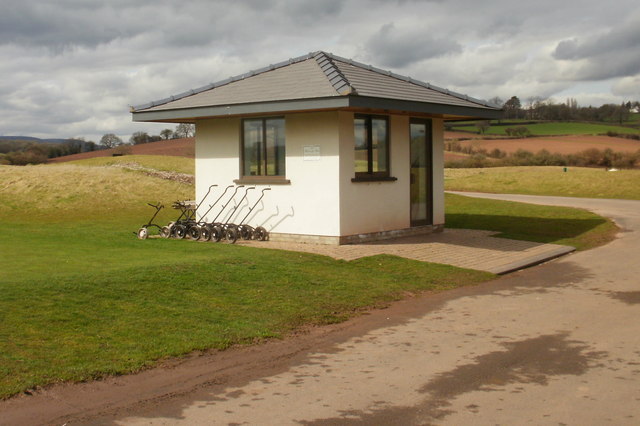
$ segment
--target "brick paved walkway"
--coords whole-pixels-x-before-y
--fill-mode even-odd
[[[352,260],[359,258],[381,254],[389,254],[422,261],[447,264],[464,268],[480,270],[501,274],[524,268],[562,255],[574,251],[573,247],[550,244],[545,244],[492,237],[497,233],[490,231],[455,229],[446,229],[441,233],[408,237],[363,244],[345,245],[340,246],[283,242],[274,242],[238,241],[237,244],[257,247],[305,252],[329,256],[337,259]]]

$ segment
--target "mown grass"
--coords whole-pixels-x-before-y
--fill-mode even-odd
[[[0,307],[0,397],[6,397],[27,389],[62,381],[82,381],[110,374],[122,374],[145,368],[160,359],[208,348],[218,348],[283,335],[302,325],[330,323],[343,320],[363,308],[383,304],[401,297],[407,292],[438,291],[492,279],[492,274],[382,255],[349,263],[315,255],[243,247],[234,245],[158,239],[138,240],[133,233],[154,211],[144,203],[193,197],[193,187],[114,168],[73,165],[24,167],[0,166]],[[175,217],[175,212],[167,208],[159,222]]]
[[[3,259],[0,289],[0,395],[5,397],[25,389],[61,381],[79,381],[135,371],[153,364],[156,360],[208,348],[224,349],[230,345],[280,336],[304,324],[323,324],[344,320],[358,309],[398,299],[407,291],[438,291],[491,279],[491,274],[385,256],[346,262],[315,255],[258,249],[221,244],[153,239],[141,241],[118,227],[98,227],[99,233],[93,234],[90,227],[43,225],[38,233],[24,234],[4,223],[0,228],[0,247],[11,246],[15,252],[27,253],[35,249],[40,255],[30,256],[31,262],[20,261],[20,255]],[[56,240],[57,252],[52,245],[42,252],[35,247]]]
[[[189,158],[174,156],[146,155],[127,155],[118,157],[98,157],[89,159],[79,160],[59,164],[63,165],[70,164],[82,166],[107,166],[130,163],[135,163],[147,168],[163,171],[172,171],[180,173],[191,174],[195,174],[195,163],[193,159]]]
[[[350,262],[314,255],[220,244],[158,239],[138,240],[132,233],[152,215],[146,202],[165,202],[193,197],[193,187],[114,168],[83,165],[54,165],[27,167],[0,166],[0,314],[0,397],[6,397],[30,388],[63,381],[77,381],[130,372],[153,365],[157,360],[201,349],[220,348],[283,335],[303,325],[339,322],[361,309],[398,299],[408,292],[439,291],[492,279],[492,274],[382,255]],[[558,207],[539,212],[527,206],[447,196],[449,226],[482,227],[525,239],[573,242],[580,238],[579,232],[602,232],[594,218],[556,213]],[[531,227],[532,219],[551,220],[552,227]],[[166,208],[158,222],[168,221],[176,212]]]
[[[572,208],[547,206],[465,197],[454,194],[446,194],[446,226],[450,228],[457,228],[487,230],[499,232],[499,237],[572,246],[579,250],[591,249],[611,241],[618,231],[617,226],[610,220],[585,210]]]
[[[610,131],[625,134],[639,134],[640,130],[627,127],[607,124],[580,123],[576,122],[548,122],[550,123],[524,124],[513,123],[513,125],[505,126],[490,126],[485,132],[485,134],[496,135],[506,135],[506,129],[510,127],[516,127],[521,126],[526,127],[530,131],[532,135],[541,136],[564,135],[591,135],[604,134]],[[472,126],[464,126],[462,127],[453,127],[453,131],[470,131],[477,132],[476,128]]]
[[[563,167],[522,166],[515,167],[478,168],[472,169],[445,169],[445,188],[448,190],[537,195],[568,196],[575,197],[629,199],[640,200],[640,170],[621,170],[613,172],[609,172],[604,169],[569,167],[565,173]]]

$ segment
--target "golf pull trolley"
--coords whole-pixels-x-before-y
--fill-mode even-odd
[[[220,217],[227,207],[235,197],[239,190],[245,186],[243,185],[237,185],[235,189],[231,196],[222,206],[218,213],[211,222],[206,224],[210,229],[211,233],[210,238],[211,241],[218,242],[225,236],[225,227],[226,223],[217,222],[218,218]]]
[[[196,213],[198,209],[209,195],[214,187],[219,186],[216,184],[212,184],[205,195],[198,204],[193,201],[175,201],[172,205],[173,208],[181,212],[179,216],[175,221],[171,222],[166,226],[162,228],[160,235],[165,238],[173,237],[181,239],[187,236],[191,227],[197,224],[196,217]]]
[[[156,211],[148,223],[142,226],[137,233],[138,238],[143,239],[147,238],[149,234],[148,227],[155,227],[159,229],[159,235],[164,238],[175,238],[180,239],[189,238],[193,240],[220,242],[223,238],[230,243],[234,243],[240,238],[246,240],[254,239],[263,241],[268,238],[268,233],[265,228],[261,226],[253,227],[246,222],[259,204],[271,188],[263,188],[259,197],[251,204],[248,199],[250,191],[256,189],[255,186],[245,187],[245,185],[228,185],[216,199],[201,215],[197,213],[212,192],[219,185],[213,184],[208,189],[206,193],[198,204],[194,201],[176,201],[172,204],[173,208],[180,211],[178,218],[164,226],[153,223],[157,215],[164,206],[160,203],[147,205],[154,207]],[[206,220],[207,215],[218,207],[217,215],[210,221]],[[249,208],[245,215],[237,222],[233,220],[242,214],[244,208]],[[241,196],[241,188],[246,188]],[[236,202],[236,196],[241,197]]]
[[[256,188],[252,186],[247,188],[243,196],[240,200],[231,211],[226,222],[222,226],[222,230],[226,240],[231,243],[235,243],[238,239],[239,235],[238,225],[231,223],[231,220],[234,216],[239,207],[241,206],[243,201],[247,198],[249,191]]]
[[[249,225],[244,223],[245,221],[253,211],[260,201],[263,199],[265,192],[271,190],[271,188],[263,188],[260,196],[255,202],[244,217],[240,220],[236,227],[241,238],[245,240],[249,240],[254,239],[263,241],[266,240],[268,234],[267,233],[266,229],[261,226],[254,228]]]
[[[148,238],[149,234],[148,227],[153,227],[157,228],[161,233],[162,227],[154,223],[153,222],[156,217],[160,211],[164,206],[159,202],[155,204],[147,203],[149,206],[155,208],[156,210],[150,220],[138,230],[136,234],[139,239],[144,239]]]
[[[211,226],[205,221],[201,219],[191,226],[188,231],[188,234],[191,239],[196,240],[209,241],[212,237],[213,230]],[[215,203],[209,205],[209,208],[200,216],[203,218],[213,209],[224,196],[230,188],[234,188],[234,185],[228,185],[219,197],[213,202]]]

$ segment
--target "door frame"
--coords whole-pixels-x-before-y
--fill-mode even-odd
[[[422,219],[416,220],[411,217],[412,210],[411,205],[411,188],[410,191],[409,210],[410,216],[410,227],[432,225],[433,223],[433,168],[433,124],[431,119],[421,118],[410,118],[409,125],[409,146],[410,150],[409,155],[409,171],[410,177],[409,181],[410,189],[413,184],[411,180],[411,148],[412,144],[411,137],[411,124],[425,125],[425,143],[426,145],[424,162],[425,161],[427,181],[425,191],[426,215],[426,219]]]

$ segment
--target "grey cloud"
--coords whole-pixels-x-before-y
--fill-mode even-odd
[[[631,19],[601,35],[564,40],[557,44],[552,56],[556,59],[570,61],[581,61],[575,71],[570,77],[582,80],[599,80],[634,75],[640,72],[640,15],[635,15]]]
[[[595,57],[617,51],[626,51],[630,50],[640,55],[640,16],[626,22],[620,27],[614,28],[603,35],[590,37],[581,43],[576,38],[560,42],[554,52],[554,58],[569,60]]]
[[[448,38],[434,38],[428,35],[429,31],[425,29],[423,34],[407,31],[398,30],[393,23],[382,25],[379,31],[370,38],[366,43],[366,48],[372,58],[382,66],[398,68],[402,68],[417,62],[428,59],[461,52],[463,47],[458,43]]]
[[[0,133],[27,134],[54,136],[85,136],[95,140],[108,131],[124,136],[138,130],[156,132],[172,125],[132,123],[126,106],[158,99],[320,48],[478,97],[549,95],[572,86],[579,79],[627,75],[638,69],[638,35],[631,33],[639,24],[638,18],[620,25],[620,9],[629,15],[640,10],[636,0],[618,0],[617,8],[595,0],[541,0],[525,3],[508,0],[349,0],[106,0],[0,0]],[[619,93],[632,87],[637,79],[616,86]]]
[[[575,59],[579,57],[578,53],[579,47],[577,40],[573,39],[565,40],[559,43],[554,51],[553,56],[557,59]]]

